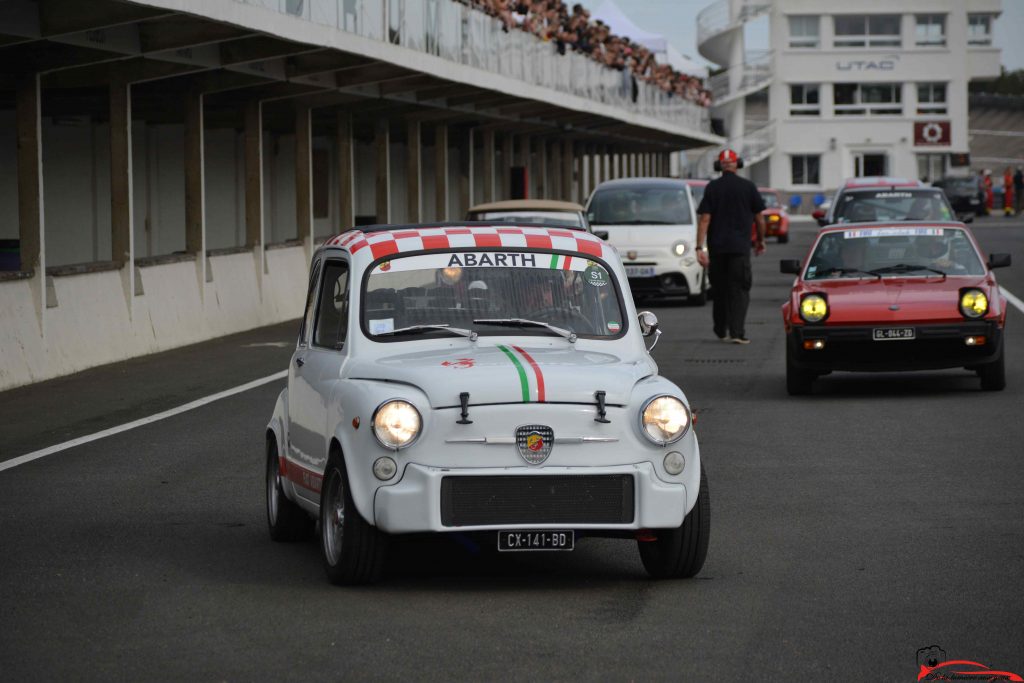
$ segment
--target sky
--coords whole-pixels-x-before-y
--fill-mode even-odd
[[[711,0],[616,0],[616,5],[640,27],[647,31],[663,34],[680,52],[703,64],[708,64],[698,53],[696,47],[696,15],[704,8],[711,4]],[[1024,68],[1024,42],[1020,39],[1024,30],[1024,0],[1003,0],[1002,14],[994,24],[994,46],[1001,48],[1002,63],[1009,70]],[[768,49],[767,22],[765,17],[749,24],[746,36],[748,49]],[[602,4],[603,0],[573,0],[581,3],[590,10]]]

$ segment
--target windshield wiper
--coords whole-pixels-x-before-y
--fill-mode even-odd
[[[871,271],[873,274],[892,273],[902,273],[925,270],[941,276],[945,279],[947,275],[944,271],[921,265],[900,263],[895,265],[881,268]]]
[[[475,341],[478,336],[477,332],[461,328],[452,327],[448,324],[423,324],[421,325],[414,325],[380,333],[373,336],[382,336],[406,334],[414,334],[436,330],[440,330],[453,333],[461,336],[468,337],[471,341]]]
[[[838,273],[842,275],[853,274],[860,274],[878,278],[881,279],[881,275],[876,272],[849,268],[836,267],[832,267],[825,270],[815,273],[815,280],[819,277],[829,275],[834,273]]]
[[[518,318],[506,318],[504,319],[477,319],[473,320],[473,324],[481,324],[514,327],[540,327],[545,328],[565,338],[571,343],[575,343],[577,336],[575,332],[544,322]]]
[[[667,221],[647,220],[622,220],[624,221],[608,222],[591,222],[591,226],[606,225],[688,225],[688,222],[684,223],[683,222],[677,223]]]

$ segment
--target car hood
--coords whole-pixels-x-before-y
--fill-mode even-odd
[[[473,346],[396,353],[392,355],[351,361],[347,373],[350,378],[385,381],[414,385],[427,394],[432,408],[459,406],[461,391],[470,393],[470,405],[502,403],[547,402],[594,404],[596,391],[605,391],[607,405],[626,405],[636,382],[656,373],[656,365],[647,357],[628,362],[616,354],[580,350],[561,341],[555,346],[539,343],[529,338],[517,338],[514,343],[495,345],[478,344]]]
[[[691,224],[669,225],[663,224],[649,225],[600,225],[592,226],[594,230],[607,231],[608,235],[608,243],[612,244],[621,252],[627,249],[634,249],[655,248],[667,251],[675,243],[681,240],[687,240],[692,244],[696,236],[696,226]]]
[[[959,305],[959,290],[964,287],[977,287],[989,292],[989,284],[984,276],[973,277],[927,278],[884,278],[879,281],[836,280],[816,283],[812,291],[824,291],[827,295],[830,310],[827,323],[892,322],[935,322],[960,318]]]

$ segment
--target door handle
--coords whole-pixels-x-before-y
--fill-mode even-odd
[[[304,358],[300,357],[296,357],[295,362],[297,366],[302,367],[305,363],[305,362]]]

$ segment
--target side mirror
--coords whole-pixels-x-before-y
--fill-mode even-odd
[[[1011,254],[1007,253],[993,253],[989,255],[988,266],[991,270],[995,268],[1007,267],[1011,265]]]
[[[796,259],[782,259],[780,262],[780,272],[784,274],[790,274],[799,275],[801,271],[801,262]]]
[[[658,327],[658,320],[656,314],[650,311],[644,311],[638,314],[638,320],[641,332],[644,337],[649,337],[657,331]]]
[[[602,240],[607,241],[609,237],[608,231],[593,231],[593,234],[597,237]]]
[[[821,209],[817,209],[812,212],[811,216],[817,220],[822,220],[825,216],[825,211]]]
[[[975,214],[973,213],[969,213],[965,215],[964,215],[962,219],[962,220],[965,224],[968,223],[973,223],[973,222],[975,218]]]

